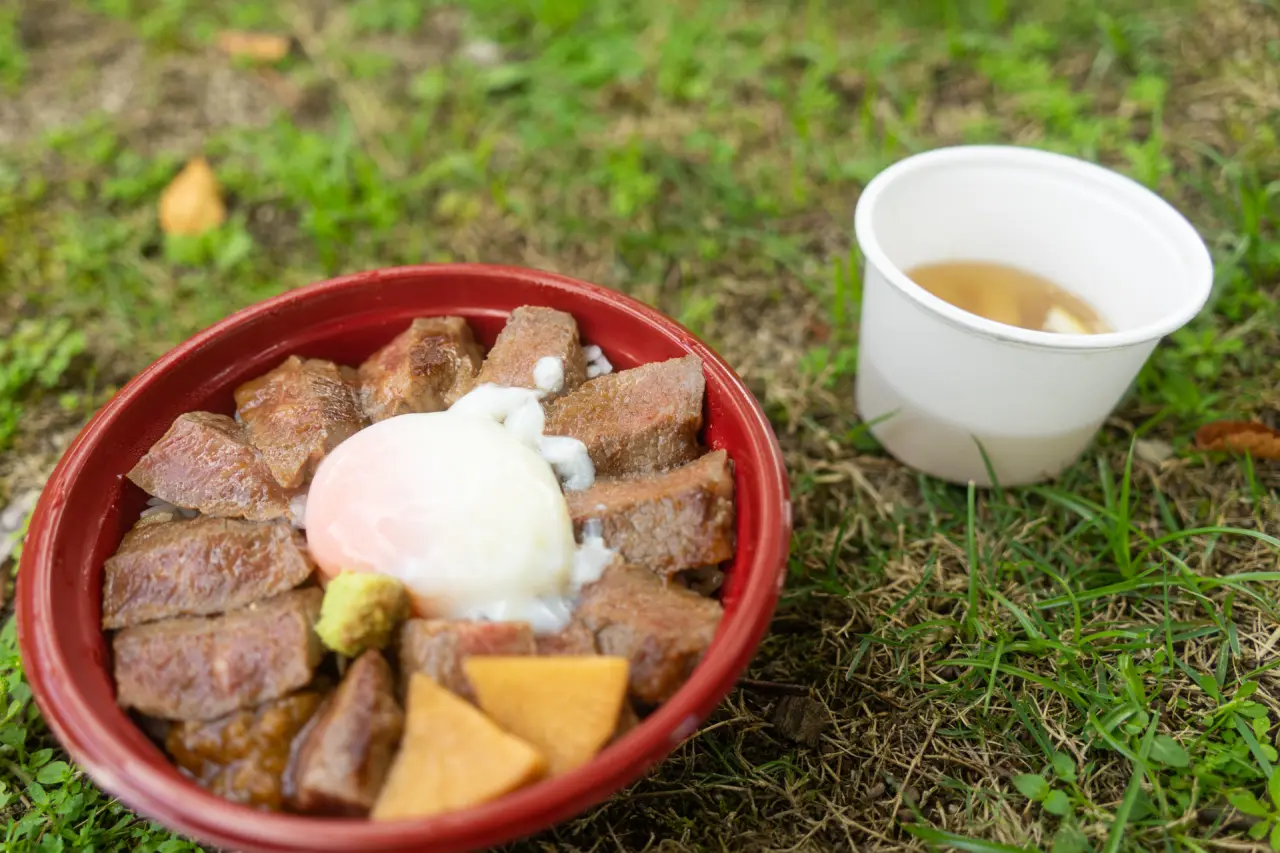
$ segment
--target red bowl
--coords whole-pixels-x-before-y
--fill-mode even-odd
[[[776,438],[754,397],[726,363],[684,328],[649,308],[616,292],[549,273],[483,264],[394,268],[353,275],[297,289],[240,311],[177,347],[125,386],[82,431],[56,468],[35,509],[21,563],[17,596],[18,632],[25,670],[35,698],[53,732],[74,759],[100,786],[138,812],[205,843],[242,851],[461,851],[492,846],[538,831],[586,810],[631,783],[687,739],[729,691],[753,656],[773,614],[786,572],[791,516],[787,478]],[[480,340],[491,345],[510,310],[530,303],[571,312],[588,341],[599,344],[619,369],[693,353],[703,360],[706,379],[706,442],[727,450],[736,464],[737,550],[723,590],[725,617],[701,664],[674,697],[587,766],[482,806],[430,819],[386,823],[262,813],[219,799],[185,778],[115,704],[106,643],[100,625],[102,569],[147,499],[124,475],[179,414],[194,410],[233,411],[232,388],[295,354],[357,364],[420,315],[456,314],[468,318]]]

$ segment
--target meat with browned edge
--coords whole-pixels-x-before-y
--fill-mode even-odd
[[[697,435],[702,426],[705,384],[700,360],[693,355],[597,377],[549,406],[546,434],[575,437],[585,443],[597,476],[607,477],[658,471],[691,461],[699,455]]]
[[[212,793],[228,800],[264,810],[280,810],[285,800],[284,775],[288,767],[294,739],[314,715],[322,700],[321,693],[308,690],[267,702],[253,709],[238,711],[211,721],[192,721],[177,723],[170,727],[164,745],[177,765]]]
[[[534,636],[530,624],[521,622],[478,622],[459,620],[410,619],[401,626],[398,645],[402,687],[406,686],[410,676],[416,672],[425,673],[441,685],[467,700],[474,700],[474,694],[462,666],[462,660],[473,655],[530,655],[536,652]]]
[[[238,387],[234,393],[239,420],[245,425],[249,439],[261,452],[276,481],[286,489],[296,489],[309,481],[319,463],[340,443],[361,429],[367,423],[358,405],[354,388],[334,362],[292,356],[268,373]]]
[[[395,685],[392,671],[380,653],[371,650],[365,652],[350,665],[339,687],[299,741],[291,771],[292,805],[302,812],[349,816],[364,815],[374,804],[398,747],[404,724],[404,715],[394,695]]]
[[[118,704],[148,715],[167,719],[209,720],[280,697],[308,683],[324,653],[313,629],[320,610],[322,591],[313,587],[288,592],[219,617],[181,617],[118,631],[113,640],[114,664]]]
[[[232,610],[291,589],[306,580],[315,570],[301,535],[285,521],[253,522],[234,519],[199,517],[193,519],[141,524],[126,535],[116,554],[105,562],[102,601],[104,629],[116,629],[177,616],[206,615]]]
[[[562,656],[595,655],[597,652],[594,634],[579,622],[571,621],[566,627],[557,633],[538,636],[535,639],[537,656]]]
[[[586,358],[581,344],[576,320],[569,314],[545,307],[523,306],[513,311],[484,362],[476,384],[490,383],[512,387],[535,388],[534,367],[543,357],[555,357],[561,361],[563,368],[563,386],[552,397],[572,391],[586,381]]]
[[[403,414],[443,411],[473,387],[482,359],[482,352],[465,320],[459,317],[416,318],[408,329],[372,355],[359,368],[360,400],[366,415],[375,422]]]
[[[728,455],[723,451],[714,451],[693,462],[661,474],[630,478],[603,479],[587,490],[565,493],[571,514],[579,535],[587,519],[600,519],[605,546],[618,552],[626,563],[645,567],[667,576],[688,568],[717,564],[732,557],[734,549],[734,528],[733,475]]]
[[[657,704],[666,700],[687,680],[713,638],[724,611],[718,602],[668,583],[649,570],[616,563],[607,569],[601,579],[585,588],[574,618],[594,633],[600,654],[626,657],[630,662],[630,691],[633,698],[648,704]]]
[[[180,507],[219,517],[239,517],[260,521],[283,517],[288,514],[290,496],[275,479],[259,450],[250,443],[242,426],[229,417],[205,412],[193,412],[179,416],[161,439],[154,444],[128,474],[128,478],[148,493]]]

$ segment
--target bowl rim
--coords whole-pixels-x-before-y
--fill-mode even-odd
[[[237,311],[173,348],[123,386],[86,424],[55,467],[31,517],[15,595],[20,652],[34,699],[57,740],[99,786],[134,810],[169,828],[227,848],[268,851],[411,850],[429,842],[434,850],[468,850],[510,841],[553,826],[605,800],[640,777],[690,736],[730,691],[755,654],[773,616],[786,577],[791,531],[790,490],[781,448],[759,402],[728,364],[713,350],[677,322],[629,296],[556,273],[502,265],[467,263],[389,267],[341,276],[293,289]],[[757,569],[740,592],[733,620],[726,619],[688,683],[637,727],[581,768],[479,806],[431,818],[384,822],[257,812],[197,788],[175,792],[171,774],[138,758],[71,684],[56,677],[67,658],[56,637],[51,612],[53,566],[48,555],[62,535],[75,535],[75,525],[62,510],[66,494],[91,457],[105,449],[98,444],[102,433],[161,374],[180,369],[187,358],[232,329],[250,324],[295,302],[391,279],[408,278],[437,283],[461,277],[520,280],[587,302],[606,303],[701,358],[705,372],[715,377],[733,403],[730,416],[743,419],[744,446],[737,451],[753,457],[762,498],[761,531],[752,560]]]

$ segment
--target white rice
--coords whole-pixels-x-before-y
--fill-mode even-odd
[[[199,511],[183,508],[157,497],[151,497],[147,503],[147,507],[139,516],[143,518],[162,513],[178,515],[187,519],[195,518],[199,515]]]
[[[290,522],[296,529],[305,530],[305,524],[306,506],[308,493],[304,491],[291,498],[289,505],[289,512],[288,517]]]
[[[613,369],[611,364],[599,346],[589,345],[583,348],[587,361],[586,373],[588,378],[594,378],[611,373]]]

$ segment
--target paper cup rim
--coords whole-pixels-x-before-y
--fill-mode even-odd
[[[860,195],[855,210],[855,236],[866,263],[875,267],[899,292],[950,324],[988,338],[1045,350],[1093,351],[1125,348],[1155,341],[1181,328],[1198,315],[1209,299],[1213,286],[1213,262],[1206,243],[1191,223],[1165,199],[1132,179],[1097,164],[1053,152],[1015,146],[969,145],[936,149],[904,158],[876,175]],[[964,311],[919,286],[889,258],[880,243],[872,221],[877,204],[896,182],[918,171],[979,163],[1041,169],[1045,172],[1073,176],[1112,193],[1116,199],[1134,207],[1176,242],[1188,267],[1189,292],[1180,305],[1151,322],[1117,331],[1087,335],[1065,335],[1010,326]]]

